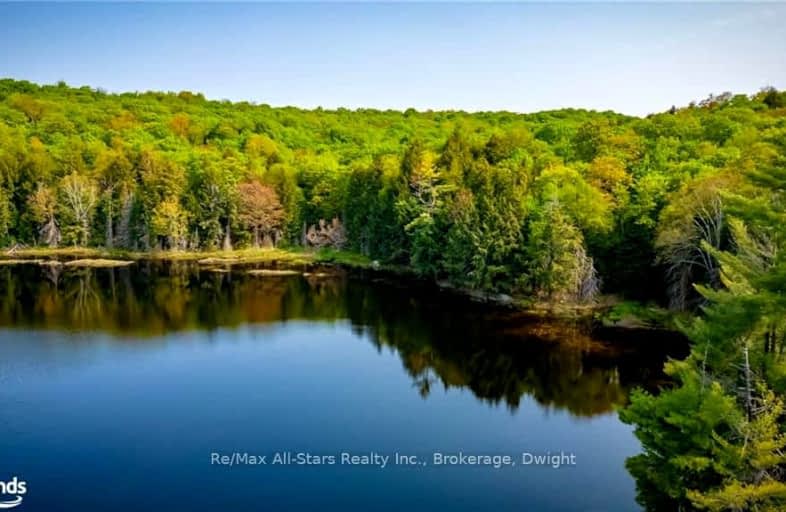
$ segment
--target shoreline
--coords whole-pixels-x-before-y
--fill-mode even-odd
[[[381,278],[407,279],[464,297],[475,302],[506,308],[537,317],[559,319],[591,320],[604,327],[677,331],[675,322],[679,315],[655,305],[621,299],[613,295],[601,295],[594,303],[580,304],[536,301],[531,298],[464,288],[443,280],[430,280],[422,278],[406,267],[381,264],[363,255],[351,252],[326,249],[311,251],[299,249],[263,248],[205,251],[132,251],[120,249],[69,247],[31,247],[4,249],[0,253],[0,267],[19,264],[60,265],[69,268],[113,268],[126,267],[141,261],[180,262],[197,264],[207,270],[221,268],[227,272],[231,266],[264,265],[277,269],[298,269],[307,274],[310,266],[321,265],[362,273],[369,272]],[[269,275],[284,275],[273,270]]]

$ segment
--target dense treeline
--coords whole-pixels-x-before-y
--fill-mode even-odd
[[[385,262],[409,265],[422,275],[486,291],[532,293],[549,300],[585,300],[601,290],[651,296],[668,290],[673,306],[684,307],[701,298],[690,287],[696,281],[719,287],[721,276],[710,251],[727,248],[731,240],[722,205],[722,190],[735,190],[745,170],[773,164],[786,133],[786,94],[768,88],[753,96],[723,94],[690,106],[641,119],[608,112],[565,110],[533,114],[299,109],[206,100],[193,92],[111,94],[85,87],[44,86],[4,79],[0,83],[0,244],[104,246],[134,250],[224,248],[246,245],[298,245],[343,247]]]
[[[662,292],[676,309],[702,306],[703,315],[684,327],[694,344],[688,359],[666,365],[675,387],[656,395],[636,392],[622,419],[634,423],[645,452],[629,460],[629,469],[638,481],[639,501],[650,510],[784,510],[786,506],[786,443],[784,405],[786,376],[786,93],[767,88],[752,96],[724,94],[645,118],[568,109],[539,114],[304,110],[210,101],[189,92],[109,95],[101,91],[0,80],[0,244],[93,245],[137,250],[210,248],[269,244],[343,247],[386,262],[409,265],[419,274],[486,291],[530,293],[548,300],[589,300],[600,290],[652,296]]]
[[[769,128],[774,137],[767,142],[753,138],[748,145],[755,158],[712,178],[721,192],[705,203],[705,211],[694,219],[693,227],[705,235],[700,250],[707,255],[705,281],[696,287],[706,302],[701,315],[684,327],[693,342],[692,353],[686,360],[668,363],[666,369],[678,385],[656,396],[641,391],[633,395],[631,407],[623,412],[622,418],[636,425],[636,433],[644,446],[644,453],[628,460],[628,467],[638,481],[639,501],[649,510],[786,511],[786,418],[784,404],[786,383],[786,140],[781,129]],[[681,193],[686,200],[707,193],[697,187]],[[666,207],[674,210],[696,206],[675,203]]]

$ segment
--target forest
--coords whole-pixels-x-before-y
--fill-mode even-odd
[[[0,82],[0,246],[101,246],[135,251],[222,249],[253,246],[332,247],[360,253],[381,262],[405,266],[425,277],[484,291],[535,296],[547,301],[574,302],[591,300],[600,292],[667,301],[676,309],[692,308],[703,300],[691,283],[720,284],[720,272],[711,251],[729,248],[732,239],[721,208],[723,191],[738,190],[747,170],[771,167],[783,155],[785,93],[769,88],[751,96],[723,94],[646,118],[572,109],[531,114],[355,110],[308,110],[209,100],[193,92],[111,94],[87,87],[41,86],[24,81],[4,80]]]
[[[620,416],[634,426],[644,452],[628,460],[628,468],[637,480],[639,502],[649,510],[783,510],[786,505],[786,419],[783,402],[786,384],[786,93],[769,87],[749,95],[724,93],[642,118],[575,108],[535,113],[441,111],[315,110],[210,100],[194,92],[112,94],[94,88],[36,84],[0,79],[0,246],[97,247],[138,252],[220,250],[244,247],[331,248],[357,253],[383,263],[405,267],[424,278],[484,292],[528,296],[550,303],[591,303],[600,293],[653,301],[693,314],[680,326],[693,343],[688,359],[666,363],[674,384],[661,392],[636,391]]]

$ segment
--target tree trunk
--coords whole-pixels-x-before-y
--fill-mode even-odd
[[[228,251],[232,251],[231,234],[231,226],[230,221],[228,218],[225,228],[225,235],[223,245],[223,250]]]
[[[745,389],[745,407],[747,416],[750,421],[753,409],[752,390],[752,379],[749,358],[749,351],[747,342],[743,350],[744,356],[744,367]]]
[[[108,248],[112,248],[114,235],[113,230],[113,218],[111,204],[111,200],[108,207],[106,223],[106,235],[105,246]]]
[[[50,247],[55,247],[59,245],[61,238],[60,232],[54,217],[50,217],[46,224],[41,228],[40,233],[44,243]]]
[[[88,220],[84,217],[82,224],[83,236],[82,241],[82,245],[83,247],[87,247],[89,240],[89,225]]]
[[[131,217],[133,205],[133,197],[131,193],[124,195],[122,208],[120,214],[117,236],[118,236],[118,242],[121,247],[128,249],[132,248],[131,231]]]

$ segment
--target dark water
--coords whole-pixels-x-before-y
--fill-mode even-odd
[[[193,266],[139,264],[125,269],[61,270],[30,265],[0,267],[0,480],[24,479],[29,489],[19,510],[73,511],[106,510],[426,510],[637,511],[634,482],[624,468],[625,458],[639,451],[630,427],[619,422],[615,408],[625,404],[629,390],[640,385],[655,390],[663,378],[660,369],[667,355],[684,351],[679,339],[650,333],[591,332],[586,325],[534,321],[518,314],[481,307],[433,290],[339,276],[274,277],[200,270]],[[512,456],[516,467],[434,466],[433,452]],[[341,453],[415,456],[429,465],[377,467],[341,464]],[[335,455],[335,465],[271,465],[276,452]],[[522,453],[550,453],[575,454],[575,466],[523,465]],[[267,457],[267,465],[211,465],[213,454],[230,455],[235,452]]]

